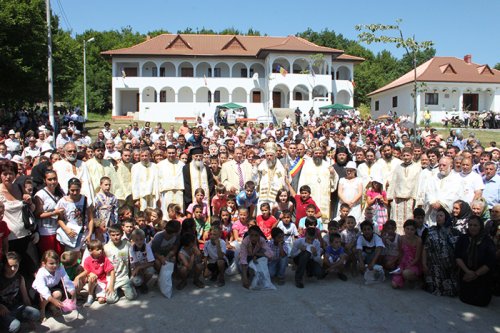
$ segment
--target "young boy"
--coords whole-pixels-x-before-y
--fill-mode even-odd
[[[221,208],[226,206],[227,204],[227,195],[225,186],[219,183],[216,187],[216,194],[212,199],[211,203],[212,207],[212,214],[215,216],[219,216]]]
[[[418,207],[414,209],[413,214],[413,219],[415,220],[417,228],[416,227],[417,233],[417,235],[422,239],[422,243],[424,243],[426,238],[428,234],[428,226],[425,222],[425,211],[421,208]]]
[[[355,228],[356,224],[356,219],[352,216],[348,216],[345,223],[346,227],[341,233],[341,241],[346,253],[348,257],[347,259],[348,263],[355,263],[356,259],[356,254],[355,250],[359,233],[359,229]]]
[[[193,217],[195,221],[196,225],[198,244],[201,250],[203,247],[205,243],[208,238],[210,229],[210,223],[206,221],[202,212],[203,209],[202,206],[196,205],[193,208]]]
[[[167,222],[165,226],[163,231],[156,233],[151,243],[151,247],[155,258],[154,266],[156,271],[159,272],[162,266],[168,262],[173,262],[174,264],[176,260],[176,256],[179,246],[179,232],[181,228],[180,222],[176,220],[172,220]]]
[[[118,223],[118,201],[116,197],[110,192],[111,186],[111,181],[109,177],[102,177],[100,180],[100,191],[96,195],[94,201],[94,209],[95,218],[100,219],[105,221],[106,226]]]
[[[131,233],[132,245],[130,248],[130,255],[131,277],[132,284],[143,293],[148,293],[148,285],[152,285],[157,280],[152,278],[155,273],[154,266],[155,259],[150,244],[145,242],[145,233],[140,229],[136,229]]]
[[[328,223],[328,232],[327,234],[323,236],[323,244],[326,244],[327,247],[330,243],[330,236],[335,233],[340,233],[340,229],[338,221],[332,220]]]
[[[343,219],[344,220],[346,219],[350,212],[350,207],[346,203],[342,203],[340,206],[338,214],[338,216],[334,219],[338,221]]]
[[[294,223],[291,223],[292,215],[290,211],[289,210],[285,210],[283,211],[282,212],[282,218],[280,222],[278,223],[277,228],[281,229],[284,233],[284,241],[287,245],[287,246],[290,250],[293,246],[294,241],[299,235],[298,229]]]
[[[118,210],[118,217],[119,223],[127,219],[133,218],[133,208],[127,205],[122,205]]]
[[[325,269],[327,273],[333,272],[337,273],[338,278],[343,281],[347,281],[347,276],[343,272],[345,268],[347,258],[347,254],[345,253],[344,249],[341,244],[341,235],[337,233],[333,233],[329,235],[329,246],[326,248],[323,262]]]
[[[284,232],[276,227],[271,229],[271,235],[272,239],[268,241],[268,245],[273,253],[273,257],[269,260],[268,265],[269,273],[271,278],[277,277],[277,285],[284,285],[285,281],[285,274],[288,263],[288,259],[289,249],[287,245],[284,240]]]
[[[115,292],[115,272],[114,267],[108,258],[104,255],[102,242],[98,240],[91,240],[88,247],[90,254],[84,261],[83,267],[84,271],[75,278],[76,282],[83,278],[86,278],[88,285],[88,295],[86,303],[83,305],[86,307],[90,307],[94,301],[94,294],[100,304],[103,304],[108,301],[108,295],[110,303],[114,303],[113,295]]]
[[[296,193],[292,186],[288,184],[289,191],[294,198],[296,203],[296,212],[295,210],[296,218],[296,225],[299,226],[299,232],[300,228],[299,224],[301,219],[307,216],[307,209],[311,204],[315,210],[313,215],[317,218],[321,218],[321,212],[311,196],[311,190],[308,185],[304,185],[300,187],[299,191],[300,195]]]
[[[148,224],[147,224],[145,212],[141,211],[138,211],[136,215],[135,222],[136,220],[136,229],[139,229],[143,231],[145,236],[145,243],[149,243],[154,236],[155,232],[154,227]]]
[[[257,224],[264,234],[267,240],[271,239],[271,232],[272,228],[276,227],[278,223],[277,219],[273,216],[271,214],[271,209],[269,203],[264,203],[260,204],[260,209],[261,215],[258,215],[256,219]]]
[[[315,218],[317,223],[316,227],[320,230],[323,230],[323,226],[321,218],[317,218],[316,216],[316,212],[317,208],[315,204],[308,204],[305,211],[306,212],[306,216],[302,217],[298,223],[298,227],[299,233],[303,233],[302,232],[305,227],[305,223],[307,218],[310,217]]]
[[[114,294],[106,298],[107,303],[113,303],[117,302],[119,298],[117,294],[117,289],[122,289],[126,298],[129,300],[134,300],[137,296],[136,292],[129,278],[129,258],[130,246],[128,241],[122,239],[123,235],[123,229],[117,224],[109,227],[108,231],[111,241],[104,246],[104,252],[113,265],[115,273]]]
[[[258,195],[255,189],[255,183],[252,181],[247,181],[244,187],[244,191],[242,191],[236,196],[236,200],[238,207],[248,208],[249,217],[253,217],[254,215],[255,208],[257,204],[258,200]]]
[[[203,268],[199,251],[196,244],[196,236],[191,233],[184,233],[180,239],[180,244],[181,246],[178,255],[178,261],[176,269],[181,280],[176,287],[178,291],[184,289],[187,284],[187,279],[191,274],[193,277],[193,284],[200,289],[205,287],[200,278]]]
[[[383,248],[385,248],[384,244],[381,238],[376,234],[374,234],[374,229],[373,224],[369,221],[365,221],[360,224],[361,230],[361,236],[358,237],[357,242],[356,248],[358,259],[358,267],[361,272],[365,272],[366,269],[373,270],[373,268],[379,259],[381,253]]]
[[[305,238],[300,238],[295,241],[291,252],[291,256],[297,266],[295,273],[295,282],[297,288],[304,288],[303,277],[307,270],[308,275],[313,275],[317,277],[317,279],[322,279],[324,275],[321,265],[322,265],[322,261],[321,256],[322,252],[320,243],[316,238],[316,228],[306,228]]]
[[[135,228],[135,224],[133,219],[127,219],[122,222],[121,223],[121,227],[123,231],[123,234],[122,239],[127,241],[130,242],[131,240],[131,235],[133,231]]]
[[[228,266],[227,262],[226,253],[226,245],[225,241],[221,237],[221,230],[219,226],[212,226],[210,230],[210,240],[206,242],[203,250],[204,256],[204,265],[211,274],[211,281],[217,281],[216,287],[221,287],[225,285],[224,274],[225,271]]]

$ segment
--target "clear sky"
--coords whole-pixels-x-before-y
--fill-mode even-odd
[[[326,28],[342,34],[349,39],[357,39],[356,24],[369,24],[374,23],[393,24],[397,18],[403,19],[402,28],[406,34],[415,36],[418,41],[429,40],[434,41],[438,56],[454,56],[462,59],[465,54],[472,54],[472,62],[493,65],[500,62],[500,0],[420,0],[416,1],[400,0],[360,0],[354,1],[324,0],[266,0],[243,1],[239,0],[141,0],[51,0],[53,12],[59,16],[64,11],[67,21],[61,19],[61,26],[77,35],[89,29],[100,31],[118,29],[128,26],[141,33],[161,29],[174,33],[189,27],[195,30],[203,27],[217,31],[232,27],[244,32],[250,28],[272,36],[284,36],[305,31],[308,27],[318,32]],[[398,57],[403,53],[391,45],[373,45],[363,45],[376,52],[385,48]]]

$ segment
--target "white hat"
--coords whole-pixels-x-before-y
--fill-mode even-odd
[[[14,155],[11,160],[13,162],[17,164],[23,164],[23,158],[19,155]]]
[[[41,131],[46,131],[47,130],[45,126],[46,125],[42,125],[38,127],[38,130]]]
[[[371,177],[371,181],[374,182],[376,182],[382,185],[384,184],[382,177],[379,175],[375,175]]]
[[[350,161],[346,164],[345,169],[357,169],[357,166],[355,162],[351,161]]]
[[[12,128],[10,131],[9,129],[8,135],[15,135],[15,132]]]
[[[51,147],[50,143],[46,142],[42,144],[41,148],[41,152],[42,154],[48,152],[52,152],[54,150],[52,146]]]

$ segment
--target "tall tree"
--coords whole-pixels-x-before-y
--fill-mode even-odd
[[[500,62],[498,63],[494,66],[495,69],[500,70]]]

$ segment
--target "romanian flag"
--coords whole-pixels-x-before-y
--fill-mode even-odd
[[[294,177],[301,169],[304,163],[304,159],[302,158],[300,158],[296,164],[290,169],[290,173],[291,177]]]
[[[277,65],[276,70],[285,77],[288,73],[288,71],[283,67],[279,65]]]

